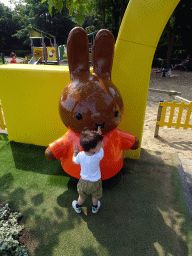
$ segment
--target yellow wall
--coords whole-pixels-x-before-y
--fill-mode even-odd
[[[68,83],[70,79],[68,69],[68,67],[60,66],[53,66],[21,64],[16,65],[10,64],[0,66],[0,75],[1,79],[0,94],[8,131],[9,139],[17,142],[28,143],[39,145],[46,146],[51,142],[63,135],[68,130],[63,124],[59,116],[58,105],[61,93],[64,88]]]
[[[131,0],[124,16],[116,43],[112,73],[112,81],[120,89],[124,103],[124,116],[118,128],[124,131],[134,134],[141,142],[142,136],[150,75],[151,65],[154,53],[161,34],[166,23],[174,9],[180,0]],[[2,103],[8,131],[9,139],[18,142],[29,143],[47,146],[51,142],[63,135],[67,130],[60,119],[58,108],[59,99],[63,88],[67,85],[70,80],[68,67],[60,66],[32,65],[15,65],[12,64],[0,66],[0,76],[1,80],[0,89],[0,96]],[[139,158],[140,153],[140,149],[133,151],[124,151],[124,157],[128,156],[132,158]]]

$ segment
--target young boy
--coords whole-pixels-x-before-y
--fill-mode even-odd
[[[104,157],[103,144],[103,138],[101,134],[101,127],[99,126],[97,131],[88,131],[82,132],[80,139],[80,144],[84,150],[79,153],[79,149],[77,145],[75,148],[73,158],[73,163],[81,165],[80,180],[78,181],[77,188],[79,195],[78,201],[75,200],[71,203],[76,212],[79,213],[81,212],[81,207],[86,199],[87,195],[92,195],[92,213],[97,213],[99,209],[101,204],[99,200],[102,196],[102,188],[101,173],[99,165],[100,161]]]

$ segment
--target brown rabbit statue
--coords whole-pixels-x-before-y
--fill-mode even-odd
[[[104,148],[104,156],[100,163],[101,175],[101,180],[107,179],[112,177],[119,172],[123,165],[123,150],[136,149],[140,146],[139,140],[135,136],[122,131],[117,128],[123,116],[124,107],[122,98],[118,89],[111,81],[111,73],[113,61],[115,39],[109,30],[103,29],[98,32],[95,39],[93,49],[93,75],[89,70],[89,42],[85,30],[80,27],[75,27],[69,34],[67,42],[67,49],[69,69],[71,81],[64,89],[61,95],[59,105],[59,112],[63,123],[69,130],[59,139],[49,145],[45,152],[46,157],[51,160],[60,159],[64,171],[75,178],[80,179],[80,165],[74,164],[72,160],[74,148],[77,144],[82,152],[79,139],[82,131],[89,130],[96,130],[101,126]]]

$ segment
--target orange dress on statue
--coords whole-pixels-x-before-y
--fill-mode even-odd
[[[103,136],[104,152],[104,156],[100,163],[101,176],[101,180],[109,179],[115,175],[120,171],[123,166],[123,150],[129,150],[133,145],[135,141],[135,136],[122,131],[117,129],[115,129]],[[51,144],[49,146],[53,154],[56,158],[61,160],[62,166],[65,172],[74,177],[80,180],[80,174],[81,166],[73,163],[72,159],[74,151],[74,148],[77,144],[82,152],[84,150],[80,145],[80,134],[74,132],[73,130],[69,129],[69,131],[60,138]]]

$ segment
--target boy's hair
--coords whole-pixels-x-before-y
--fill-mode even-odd
[[[101,136],[98,132],[94,131],[85,131],[83,132],[82,133],[80,137],[80,144],[84,150],[84,151],[88,152],[91,149],[96,147],[98,142],[103,140],[102,134]]]

